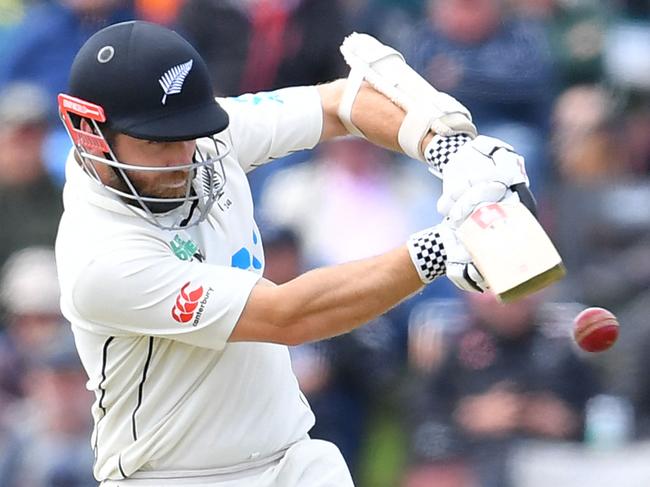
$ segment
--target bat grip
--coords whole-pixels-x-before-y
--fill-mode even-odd
[[[513,192],[517,193],[522,204],[537,218],[537,204],[534,197],[532,193],[525,183],[519,183],[511,186],[510,188]]]

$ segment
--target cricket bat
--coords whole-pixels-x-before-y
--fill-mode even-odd
[[[523,183],[510,188],[518,193],[522,203],[513,204],[495,203],[480,207],[461,225],[457,233],[471,255],[476,266],[501,301],[511,301],[536,291],[561,278],[566,273],[561,258],[547,235],[535,218],[535,203],[531,193]],[[436,111],[469,118],[469,112],[454,99],[438,91],[407,64],[401,54],[369,35],[354,33],[345,39],[340,48],[346,62],[351,68],[350,78],[357,81],[358,74],[377,90],[406,112],[421,109],[423,104],[428,104],[432,114]],[[356,86],[348,103],[350,111],[360,82],[348,80],[349,86]]]
[[[511,188],[519,194],[521,203],[493,203],[480,206],[459,227],[457,235],[469,252],[476,267],[487,281],[491,290],[501,302],[513,301],[543,288],[563,277],[566,273],[561,257],[548,236],[535,217],[536,206],[531,193],[523,183]]]

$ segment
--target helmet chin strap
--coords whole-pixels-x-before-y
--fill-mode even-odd
[[[183,227],[187,226],[189,222],[190,222],[195,210],[198,206],[198,200],[193,200],[189,210],[188,213],[187,217],[181,221],[180,226]]]

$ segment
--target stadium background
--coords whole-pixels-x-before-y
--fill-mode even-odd
[[[56,94],[64,89],[73,54],[94,31],[116,21],[138,18],[168,24],[186,35],[208,61],[218,94],[229,95],[332,80],[347,73],[337,48],[345,34],[355,30],[370,33],[403,52],[410,64],[440,89],[449,92],[470,108],[481,133],[502,137],[525,155],[542,220],[563,253],[569,274],[561,283],[521,304],[504,308],[485,300],[468,300],[442,281],[367,326],[343,337],[292,349],[294,368],[318,418],[313,436],[331,439],[341,447],[360,487],[646,486],[650,484],[650,374],[650,201],[650,3],[646,0],[55,0],[0,0],[0,300],[0,486],[92,486],[89,411],[91,399],[65,322],[58,312],[58,293],[51,249],[61,208],[62,167],[69,144],[56,116]],[[435,202],[441,187],[422,165],[356,140],[347,139],[285,158],[250,174],[265,246],[267,275],[280,283],[309,268],[371,255],[401,243],[410,232],[436,222]],[[570,340],[571,318],[585,306],[606,306],[621,318],[621,339],[611,351],[593,356],[579,352]]]

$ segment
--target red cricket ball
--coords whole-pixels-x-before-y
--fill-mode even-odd
[[[592,307],[584,310],[575,317],[574,322],[574,337],[577,344],[584,350],[591,352],[600,352],[608,349],[616,342],[619,332],[619,324],[617,319],[614,314],[604,308]]]

